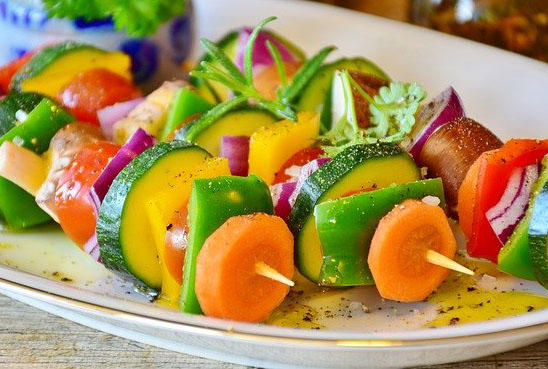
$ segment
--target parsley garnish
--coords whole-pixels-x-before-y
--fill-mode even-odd
[[[403,141],[411,131],[415,123],[415,114],[421,101],[426,97],[425,91],[416,83],[391,82],[388,87],[381,87],[379,94],[372,97],[351,77],[348,71],[337,72],[337,76],[341,78],[344,98],[344,112],[341,118],[329,132],[321,138],[324,142],[324,151],[330,156],[334,156],[346,148],[358,144],[371,144],[379,142],[391,142],[395,143]],[[358,127],[352,95],[353,88],[368,101],[371,118],[370,122],[373,126],[365,129]]]
[[[144,37],[153,34],[157,29],[161,25],[173,17],[184,12],[186,5],[186,1],[182,0],[42,0],[48,12],[50,17],[64,18],[73,19],[82,18],[88,21],[98,20],[112,17],[114,23],[117,30],[122,30],[132,37]]]
[[[270,100],[263,96],[254,86],[253,80],[252,59],[253,51],[257,37],[266,24],[276,19],[276,17],[269,17],[260,22],[254,29],[247,42],[244,54],[244,73],[241,72],[231,59],[227,56],[223,50],[214,43],[206,39],[200,40],[202,46],[211,57],[213,61],[201,61],[200,69],[189,72],[191,76],[204,79],[217,81],[232,90],[235,95],[244,97],[248,103],[257,105],[271,112],[281,119],[296,120],[296,113],[292,105],[295,99],[321,66],[326,57],[333,51],[335,47],[326,47],[304,63],[291,80],[287,83],[287,75],[279,51],[273,43],[268,42],[267,47],[275,63],[282,82],[276,93],[277,97],[275,100]]]

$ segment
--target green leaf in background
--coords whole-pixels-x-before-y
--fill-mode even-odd
[[[97,20],[112,17],[114,23],[117,30],[124,31],[130,36],[135,37],[145,37],[151,35],[164,23],[173,17],[183,13],[186,7],[186,0],[42,0],[51,17],[72,19],[82,18],[88,21]]]

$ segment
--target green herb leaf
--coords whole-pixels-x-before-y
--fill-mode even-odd
[[[244,67],[245,77],[248,84],[253,85],[252,59],[253,51],[256,40],[260,32],[264,27],[267,24],[278,18],[271,16],[261,21],[253,30],[246,44],[244,55]]]
[[[373,97],[374,104],[370,104],[370,111],[372,116],[371,123],[376,126],[367,130],[368,136],[377,139],[382,142],[400,142],[410,133],[415,123],[415,119],[414,115],[418,109],[420,103],[426,96],[425,91],[415,82],[411,83],[391,82],[388,87],[381,87],[379,94]],[[360,94],[366,93],[363,89],[359,88]]]
[[[388,87],[383,87],[379,90],[379,94],[373,97],[363,90],[359,84],[353,80],[348,71],[335,73],[335,78],[340,78],[343,88],[344,107],[345,111],[341,118],[329,132],[320,138],[324,144],[323,149],[328,155],[333,156],[350,146],[358,144],[370,144],[378,142],[401,142],[411,131],[415,123],[415,114],[421,101],[426,97],[425,91],[416,83],[391,82]],[[350,88],[357,90],[369,103],[372,127],[365,129],[358,128],[354,113],[354,99]]]
[[[306,61],[306,62],[297,72],[292,79],[289,85],[281,93],[281,100],[287,104],[292,103],[294,99],[298,96],[306,85],[319,69],[324,61],[331,52],[336,49],[334,46],[328,46],[319,51],[316,55]]]
[[[73,20],[78,18],[82,18],[88,21],[105,19],[111,16],[117,30],[125,31],[129,35],[133,37],[145,37],[154,33],[158,27],[173,17],[182,14],[185,10],[187,1],[181,0],[93,0],[42,0],[47,11],[50,17],[65,18]]]
[[[285,66],[282,59],[281,55],[277,47],[269,40],[266,41],[266,46],[269,51],[270,54],[274,61],[277,68],[278,74],[280,78],[281,84],[280,88],[281,86],[282,90],[286,86],[287,82],[287,76]]]
[[[224,52],[221,48],[220,48],[214,43],[206,39],[201,39],[200,42],[202,46],[212,57],[214,59],[235,79],[243,83],[247,83],[246,79],[237,67]],[[202,66],[208,62],[201,62]]]

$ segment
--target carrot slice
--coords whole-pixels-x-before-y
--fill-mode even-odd
[[[200,306],[206,315],[222,318],[250,322],[260,322],[266,320],[271,313],[283,300],[289,291],[289,286],[257,274],[255,270],[257,263],[263,262],[291,280],[294,272],[293,255],[293,238],[285,223],[281,218],[261,213],[256,214],[232,217],[207,238],[197,258],[195,289]]]
[[[449,273],[448,269],[429,263],[426,259],[426,253],[430,249],[452,259],[456,253],[457,245],[445,214],[440,207],[426,204],[417,200],[407,200],[395,208],[381,220],[371,243],[368,262],[379,293],[383,298],[405,302],[415,302],[424,300],[430,294],[446,279]]]
[[[474,209],[476,200],[477,186],[481,166],[481,162],[489,155],[495,152],[496,150],[485,152],[479,156],[469,169],[459,189],[458,196],[458,208],[459,222],[461,229],[466,236],[470,238],[473,231],[473,227]]]

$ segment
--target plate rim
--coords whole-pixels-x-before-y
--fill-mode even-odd
[[[409,331],[381,332],[382,333],[315,330],[284,328],[235,322],[207,317],[199,317],[177,312],[164,311],[165,315],[177,314],[178,319],[165,318],[129,312],[121,308],[101,305],[79,298],[73,298],[68,295],[78,296],[84,291],[87,296],[102,296],[99,294],[8,267],[0,264],[0,291],[12,289],[45,299],[50,298],[74,306],[81,304],[92,307],[94,311],[108,310],[120,316],[137,316],[152,320],[159,324],[164,323],[178,326],[191,327],[220,332],[224,335],[229,334],[243,334],[252,337],[266,336],[276,338],[287,338],[311,341],[320,340],[339,341],[341,336],[351,340],[376,341],[404,341],[417,340],[421,337],[437,336],[425,339],[431,343],[441,339],[475,337],[498,333],[511,333],[521,329],[536,328],[548,329],[548,309],[517,316],[459,326],[430,329],[420,329]],[[318,9],[322,12],[336,12],[350,17],[352,21],[361,19],[368,22],[373,26],[392,27],[406,33],[425,35],[429,38],[449,41],[455,45],[465,45],[476,50],[485,50],[502,58],[510,58],[521,65],[525,64],[543,72],[548,70],[548,63],[543,63],[517,54],[469,40],[426,29],[421,27],[323,4],[300,1],[278,0],[262,0],[262,4],[285,4],[297,9]],[[36,288],[43,284],[56,286],[60,289],[74,291],[70,293],[57,294],[48,291],[48,288]],[[126,307],[132,304],[142,308],[142,304],[108,296],[114,303]],[[33,278],[41,279],[39,283],[22,283]],[[226,0],[211,0],[212,3],[221,3]],[[196,7],[206,6],[197,2]],[[522,321],[526,314],[527,322]]]
[[[318,330],[280,327],[261,324],[252,324],[184,313],[160,308],[151,304],[145,304],[87,290],[9,267],[5,265],[0,265],[0,293],[5,290],[32,297],[42,301],[46,300],[72,308],[82,308],[93,313],[108,312],[129,320],[136,319],[145,319],[159,325],[167,325],[173,329],[201,330],[217,335],[242,336],[248,338],[272,337],[276,339],[311,341],[346,341],[375,342],[374,346],[383,346],[382,342],[391,342],[385,347],[420,341],[442,344],[454,339],[483,336],[500,333],[509,334],[528,328],[548,330],[548,309],[504,318],[434,329],[428,328],[383,332],[369,332],[334,330]],[[527,316],[527,322],[524,322],[523,316]]]

